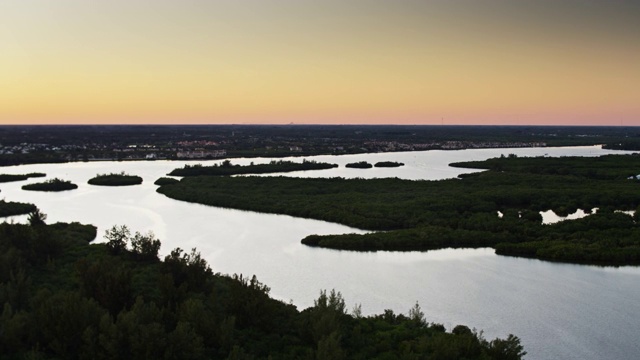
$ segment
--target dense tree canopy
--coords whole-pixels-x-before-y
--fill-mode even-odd
[[[455,167],[483,169],[513,173],[536,174],[563,175],[574,176],[591,179],[601,179],[605,180],[624,179],[640,175],[640,155],[608,155],[597,157],[560,157],[556,158],[546,157],[518,157],[514,154],[507,156],[480,161],[472,161],[449,164]]]
[[[87,245],[96,235],[95,227],[75,223],[32,226],[2,223],[0,227],[0,303],[3,307],[0,317],[0,353],[2,358],[81,359],[376,359],[426,358],[433,359],[519,359],[525,354],[517,336],[489,341],[461,324],[448,333],[442,325],[428,323],[417,303],[407,316],[388,310],[382,315],[363,317],[359,311],[348,315],[344,299],[338,291],[321,292],[313,307],[300,311],[293,306],[270,298],[268,287],[253,277],[215,275],[207,263],[194,248],[189,253],[176,248],[161,262],[157,256],[159,241],[150,234],[132,236],[127,226],[115,226],[106,232],[107,244]]]

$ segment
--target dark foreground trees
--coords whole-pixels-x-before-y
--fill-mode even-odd
[[[215,275],[206,262],[195,249],[188,252],[176,248],[160,262],[155,248],[160,244],[152,235],[132,235],[126,226],[112,227],[106,234],[107,244],[87,245],[96,236],[95,227],[75,223],[31,226],[5,223],[0,225],[0,352],[2,358],[75,359],[314,359],[403,359],[409,358],[456,359],[520,359],[524,353],[517,336],[488,341],[476,332],[460,325],[448,333],[442,325],[427,323],[418,304],[405,316],[388,310],[383,314],[364,318],[358,310],[350,315],[339,292],[321,292],[314,306],[300,312],[293,306],[270,298],[267,286],[252,277]]]

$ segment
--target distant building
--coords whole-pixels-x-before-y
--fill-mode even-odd
[[[190,159],[214,158],[219,158],[227,155],[226,150],[211,150],[198,149],[191,151],[177,151],[177,158]]]

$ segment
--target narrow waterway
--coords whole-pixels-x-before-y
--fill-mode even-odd
[[[216,272],[255,275],[272,289],[271,295],[304,308],[312,305],[321,289],[335,289],[342,292],[349,308],[359,302],[365,314],[379,313],[386,309],[405,314],[418,300],[429,322],[443,323],[449,330],[458,323],[483,330],[488,339],[513,333],[520,337],[531,359],[631,359],[640,354],[640,345],[636,338],[640,331],[640,267],[608,268],[553,263],[534,260],[496,256],[491,249],[466,249],[400,253],[390,252],[362,253],[311,248],[300,245],[300,239],[310,234],[362,232],[342,225],[313,220],[211,207],[172,200],[155,192],[154,180],[186,162],[155,161],[151,162],[103,162],[31,165],[2,168],[1,173],[45,172],[48,178],[58,177],[79,184],[78,190],[59,193],[30,192],[19,189],[24,184],[42,181],[42,178],[0,185],[1,196],[7,200],[35,203],[48,217],[47,222],[76,221],[98,225],[100,242],[105,230],[113,225],[127,224],[133,231],[153,231],[163,244],[161,252],[165,254],[177,246],[186,249],[196,247]],[[355,177],[396,177],[408,179],[442,179],[473,171],[447,167],[450,162],[483,159],[513,153],[519,156],[596,156],[611,152],[595,147],[539,148],[436,151],[307,157],[315,160],[337,163],[341,167],[327,170],[286,174],[290,176]],[[97,174],[122,171],[142,176],[145,182],[138,186],[112,188],[87,185],[87,180]],[[388,169],[346,169],[343,164],[358,161],[388,161],[405,162],[405,167]],[[266,162],[272,159],[233,159],[232,163]]]

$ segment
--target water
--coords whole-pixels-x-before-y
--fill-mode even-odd
[[[80,185],[77,190],[59,193],[30,192],[19,189],[23,184],[44,181],[40,178],[20,182],[0,184],[1,196],[10,201],[33,202],[48,215],[47,222],[76,221],[98,225],[99,242],[106,229],[114,225],[126,224],[134,231],[146,232],[152,230],[162,242],[161,254],[166,254],[176,247],[188,250],[196,246],[215,271],[226,273],[256,274],[261,281],[271,287],[273,296],[303,308],[313,305],[321,289],[335,289],[342,292],[349,308],[360,302],[364,314],[379,313],[387,309],[406,314],[418,300],[429,322],[444,323],[449,330],[459,323],[482,330],[487,338],[504,337],[510,333],[518,335],[529,353],[527,359],[630,359],[640,352],[640,346],[636,338],[640,331],[640,269],[635,267],[608,268],[554,263],[494,255],[493,249],[466,249],[400,253],[389,252],[363,253],[312,248],[301,245],[299,240],[309,234],[363,232],[346,226],[313,220],[211,207],[172,200],[156,193],[153,181],[186,162],[157,161],[153,162],[104,162],[30,165],[1,168],[0,173],[46,172],[48,178],[59,177]],[[450,162],[483,159],[513,153],[519,156],[594,156],[612,152],[595,147],[568,148],[496,149],[391,153],[306,157],[341,164],[340,168],[310,172],[290,173],[289,176],[359,177],[394,176],[409,179],[432,179],[450,178],[472,170],[447,167]],[[97,174],[121,171],[142,176],[145,182],[138,186],[112,188],[87,185],[87,180]],[[343,164],[364,160],[372,163],[386,160],[405,162],[405,167],[389,169],[345,169]],[[233,163],[243,164],[267,162],[272,159],[233,159]]]
[[[540,213],[542,217],[542,224],[552,224],[557,223],[562,221],[579,219],[597,213],[598,208],[594,208],[587,212],[582,209],[578,209],[573,213],[569,214],[566,216],[560,216],[556,214],[553,210],[541,211]],[[629,214],[630,211],[623,212]],[[630,214],[633,215],[633,213]]]

